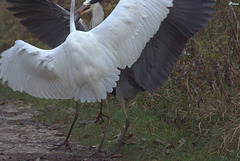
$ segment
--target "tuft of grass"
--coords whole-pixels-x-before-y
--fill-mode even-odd
[[[161,89],[165,91],[159,93],[161,98],[167,98],[172,102],[177,102],[175,109],[177,111],[176,115],[187,122],[182,127],[191,131],[200,136],[206,137],[210,137],[216,141],[215,148],[218,151],[219,155],[231,154],[231,151],[237,151],[239,156],[240,140],[240,110],[239,106],[240,94],[240,83],[239,62],[240,58],[239,51],[240,47],[239,38],[239,21],[240,11],[238,7],[225,4],[216,4],[216,13],[208,26],[201,31],[194,37],[190,40],[184,52],[187,53],[180,58],[171,76],[164,86]],[[187,102],[182,103],[183,99]],[[189,104],[186,107],[185,103]],[[175,96],[178,94],[182,96]],[[182,100],[175,100],[179,98]]]

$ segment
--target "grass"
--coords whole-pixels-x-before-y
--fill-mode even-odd
[[[240,160],[239,154],[240,138],[240,72],[239,73],[240,63],[239,23],[240,11],[238,6],[229,6],[223,1],[217,1],[216,9],[217,11],[209,25],[202,30],[194,37],[189,42],[185,50],[185,55],[181,56],[170,77],[156,93],[140,93],[135,100],[128,102],[128,114],[131,120],[131,124],[124,141],[124,145],[121,150],[125,160],[175,160],[186,161],[190,160],[205,161],[235,161]],[[31,96],[17,92],[13,92],[8,88],[0,86],[0,99],[7,99],[22,100],[35,105],[33,110],[37,110],[35,118],[50,123],[58,123],[62,125],[64,134],[68,129],[73,118],[75,102],[71,100],[49,100],[33,98]],[[12,46],[16,39],[22,39],[35,45],[47,47],[28,34],[24,28],[19,25],[18,21],[6,11],[6,3],[1,1],[0,4],[1,13],[0,14],[0,52]],[[82,144],[87,145],[95,145],[99,143],[106,125],[107,119],[103,123],[83,125],[78,122],[74,129],[71,139],[78,141]],[[124,116],[118,103],[112,97],[111,104],[111,125],[108,135],[104,144],[104,149],[111,149],[116,145],[118,137],[125,124]],[[86,104],[80,104],[80,113],[79,120],[87,120],[94,119],[98,112],[97,104]],[[112,1],[106,0],[103,4],[107,14],[112,10],[117,1]],[[59,1],[67,7],[68,2],[63,1]],[[90,19],[87,15],[85,18]]]
[[[137,158],[141,160],[214,160],[219,160],[219,157],[213,147],[208,147],[212,143],[209,138],[202,138],[190,132],[181,129],[171,124],[170,116],[175,114],[173,107],[167,113],[163,113],[164,115],[160,117],[158,113],[154,113],[155,109],[165,111],[164,104],[169,104],[169,102],[164,102],[161,104],[154,104],[153,106],[149,106],[150,101],[146,101],[153,96],[147,93],[148,94],[142,94],[134,101],[130,102],[128,109],[128,114],[131,121],[131,125],[124,140],[125,144],[121,150],[125,160],[133,160]],[[61,101],[55,100],[49,100],[34,98],[26,94],[22,94],[18,92],[13,92],[8,88],[4,88],[0,85],[1,95],[0,99],[10,98],[16,100],[21,100],[35,105],[33,111],[37,110],[36,119],[50,123],[57,123],[62,124],[64,129],[62,129],[63,133],[66,133],[73,117],[74,107],[74,101],[68,100]],[[74,129],[71,140],[76,140],[85,145],[95,145],[99,143],[102,137],[104,128],[107,120],[105,118],[105,123],[102,123],[83,125],[78,122]],[[112,99],[111,110],[111,124],[104,148],[109,149],[113,149],[117,143],[117,139],[123,128],[125,121],[122,111],[118,104]],[[79,120],[89,120],[94,118],[98,114],[97,104],[86,104],[80,106],[80,113]]]

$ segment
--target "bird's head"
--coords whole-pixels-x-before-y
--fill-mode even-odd
[[[82,15],[86,13],[91,12],[91,11],[95,9],[94,8],[97,4],[98,6],[100,2],[104,0],[86,0],[83,4],[75,13],[75,14],[80,13],[80,15]]]

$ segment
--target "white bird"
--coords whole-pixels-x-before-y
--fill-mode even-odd
[[[8,82],[8,86],[15,91],[24,91],[33,96],[42,98],[69,99],[79,100],[82,102],[96,102],[106,98],[107,92],[111,92],[116,85],[118,78],[119,70],[116,68],[124,68],[131,65],[136,61],[145,45],[158,29],[161,23],[169,12],[168,7],[172,7],[172,0],[157,0],[149,1],[139,0],[137,1],[121,0],[108,18],[96,28],[88,32],[76,31],[74,20],[74,11],[75,1],[72,0],[71,4],[70,21],[70,33],[65,42],[59,46],[51,50],[42,50],[20,40],[16,41],[15,45],[11,48],[2,53],[2,57],[0,61],[0,77],[3,83]]]
[[[126,119],[126,126],[117,148],[115,152],[119,150],[121,142],[126,132],[130,122],[129,122],[124,103],[124,99],[129,99],[133,97],[140,91],[150,91],[154,90],[161,85],[168,75],[185,45],[188,39],[198,31],[211,18],[210,13],[214,13],[210,7],[213,3],[207,0],[183,1],[179,0],[174,1],[154,0],[150,1],[140,0],[121,0],[111,15],[102,23],[99,26],[85,34],[75,31],[73,23],[73,12],[71,12],[71,27],[72,31],[64,43],[52,51],[56,52],[65,49],[71,57],[77,55],[84,55],[84,59],[66,59],[65,63],[69,63],[67,67],[77,66],[77,61],[85,62],[89,58],[87,54],[80,54],[82,51],[92,55],[90,51],[99,53],[105,56],[103,62],[108,58],[106,65],[110,64],[109,68],[114,67],[114,71],[108,71],[112,74],[108,78],[115,78],[108,82],[114,83],[117,74],[116,68],[119,67],[123,69],[126,65],[130,67],[134,63],[132,67],[121,70],[120,79],[117,83],[117,86],[113,93],[122,106]],[[40,59],[42,64],[41,68],[37,70],[41,74],[42,71],[51,71],[52,67],[50,62],[55,60],[56,64],[60,62],[61,58],[55,59],[56,55],[53,60],[47,61]],[[10,80],[15,77],[6,76],[9,80],[5,78],[3,71],[4,58],[10,62],[6,55],[7,51],[3,53],[3,57],[0,61],[0,78],[3,77],[3,82]],[[90,101],[95,101],[107,97],[103,93],[100,97],[91,97]],[[72,75],[68,75],[70,80],[67,87],[71,86],[73,81],[71,76],[75,77],[76,72]],[[82,99],[82,96],[78,97],[70,92],[75,100],[79,99],[82,101],[89,99]],[[98,54],[93,54],[92,59],[97,59]],[[22,53],[32,55],[30,50]],[[84,77],[78,77],[81,84]],[[97,74],[95,67],[92,73]],[[59,63],[57,67],[64,68]],[[52,84],[53,79],[47,80]],[[81,38],[81,44],[77,39]],[[68,57],[63,54],[59,54],[61,56]],[[116,85],[112,85],[108,88],[112,88]],[[50,91],[49,96],[54,95]],[[84,66],[87,71],[89,67]],[[78,72],[83,70],[77,68]],[[51,77],[50,72],[47,78]],[[105,89],[105,93],[110,92]],[[32,71],[31,66],[28,70]],[[102,78],[102,72],[99,77]],[[38,93],[42,93],[41,89]],[[75,47],[75,44],[80,45]],[[94,64],[91,61],[90,65]],[[87,84],[88,87],[92,84]],[[27,58],[31,61],[33,59]],[[20,61],[26,62],[21,59]],[[45,54],[49,56],[50,54]]]
[[[35,37],[39,38],[42,42],[46,43],[52,48],[57,46],[64,42],[69,34],[70,33],[69,28],[69,12],[65,9],[50,0],[8,0],[6,1],[14,6],[9,7],[8,10],[15,13],[13,15],[21,19],[20,23],[27,28],[28,31],[32,33]],[[80,15],[91,12],[92,13],[92,17],[90,25],[90,29],[97,26],[102,22],[104,18],[104,14],[103,9],[100,3],[103,0],[90,0],[92,1],[87,0],[83,4],[79,10],[75,12],[77,16],[75,17],[75,21],[77,30],[88,31],[88,29],[84,22],[80,19]],[[67,145],[73,127],[78,117],[79,113],[78,106],[78,102],[76,102],[76,111],[75,116],[73,122],[64,142],[55,144],[53,150],[57,149],[64,145]],[[100,112],[98,116],[97,116],[95,120],[88,122],[96,122],[103,116],[102,111],[102,101],[100,104]]]

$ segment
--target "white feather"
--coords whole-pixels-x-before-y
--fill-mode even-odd
[[[57,47],[51,50],[42,50],[20,40],[16,41],[14,46],[2,53],[2,57],[0,60],[0,79],[2,79],[2,83],[8,82],[8,86],[15,91],[24,91],[35,97],[45,98],[68,99],[81,100],[81,102],[92,102],[99,101],[106,98],[106,92],[111,92],[116,85],[116,81],[120,78],[118,76],[119,72],[118,67],[123,68],[130,66],[135,62],[140,55],[146,44],[159,28],[162,21],[166,18],[169,11],[168,7],[172,7],[172,0],[120,0],[119,4],[107,19],[102,23],[91,31],[87,32],[76,31],[72,23],[73,19],[72,16],[70,24],[71,32],[64,43]]]
[[[146,44],[150,39],[158,30],[162,21],[166,18],[169,12],[169,7],[172,7],[172,0],[121,0],[111,14],[99,25],[91,31],[103,46],[107,47],[106,50],[114,55],[119,64],[117,65],[121,68],[125,68],[127,64],[130,67],[139,57]]]

